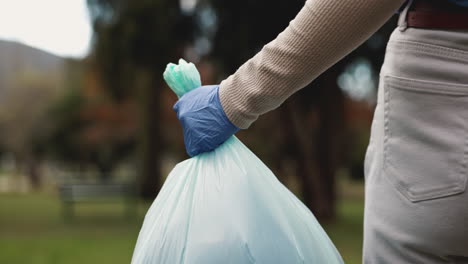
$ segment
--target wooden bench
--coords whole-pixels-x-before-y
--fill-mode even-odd
[[[74,207],[76,203],[89,202],[113,202],[120,201],[126,203],[125,215],[128,217],[135,217],[137,212],[136,195],[136,189],[134,185],[128,184],[78,184],[74,183],[72,184],[64,184],[59,187],[59,191],[60,197],[63,203],[63,214],[65,219],[68,220],[73,219],[75,215]]]

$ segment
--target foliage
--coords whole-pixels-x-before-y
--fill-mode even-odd
[[[35,190],[41,187],[41,177],[39,167],[45,151],[45,143],[53,124],[52,118],[47,114],[49,105],[60,95],[60,78],[56,74],[41,72],[39,68],[38,70],[25,70],[18,73],[15,77],[12,85],[5,90],[4,95],[7,100],[4,100],[0,106],[0,133],[1,137],[0,144],[4,151],[11,153],[14,158],[16,172],[21,172],[28,176],[31,185]]]
[[[52,121],[50,117],[47,113],[49,106],[60,94],[59,87],[60,82],[58,77],[44,74],[32,71],[18,73],[12,88],[7,90],[5,97],[9,99],[0,105],[0,124],[3,144],[6,149],[21,156],[26,156],[40,153],[40,145],[51,129]]]
[[[113,169],[122,161],[127,158],[132,151],[135,145],[133,137],[133,125],[117,110],[123,106],[115,106],[111,104],[104,104],[100,103],[93,105],[76,90],[71,90],[53,105],[50,110],[50,115],[54,121],[54,125],[48,138],[47,149],[54,159],[69,165],[93,165],[100,173],[101,180],[108,180],[111,178]]]
[[[81,131],[84,126],[84,122],[80,117],[80,113],[84,105],[84,99],[85,100],[79,92],[75,90],[72,90],[67,93],[59,100],[52,105],[50,109],[50,114],[55,121],[54,129],[50,135],[49,140],[49,146],[51,153],[55,158],[68,163],[78,162],[83,160],[83,154],[80,150],[81,142],[80,143],[78,132]]]
[[[155,78],[159,78],[166,64],[177,59],[183,49],[193,39],[193,24],[191,17],[182,13],[178,1],[162,0],[157,1],[143,0],[87,0],[95,32],[95,40],[94,51],[95,59],[110,92],[118,100],[135,94],[134,87],[135,70],[144,69],[149,70]]]
[[[217,1],[208,1],[216,14],[217,30],[213,40],[213,51],[211,55],[216,58],[223,67],[227,73],[232,73],[243,63],[252,57],[266,44],[277,36],[297,14],[304,4],[304,0],[292,0],[288,1],[274,0],[263,0],[259,1],[243,0],[235,0]]]

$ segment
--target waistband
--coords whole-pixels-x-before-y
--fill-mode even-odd
[[[412,0],[407,3],[400,15],[400,30],[403,30],[408,27],[436,29],[442,29],[447,30],[451,29],[458,30],[468,29],[468,8],[466,8],[452,4],[447,1],[421,0]]]
[[[391,35],[390,41],[407,41],[423,43],[435,45],[444,47],[451,48],[463,51],[468,51],[468,29],[455,30],[453,29],[425,29],[408,27],[406,18],[413,1],[410,1],[403,11],[400,14],[398,22],[398,29]]]
[[[431,12],[435,11],[436,12],[459,13],[467,13],[468,15],[468,8],[458,5],[447,0],[413,0],[413,2],[410,8],[410,10],[415,11],[427,12]]]

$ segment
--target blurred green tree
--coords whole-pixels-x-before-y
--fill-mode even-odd
[[[70,167],[77,167],[78,176],[82,176],[82,172],[90,165],[99,172],[98,177],[100,181],[105,182],[112,180],[112,173],[119,163],[127,158],[132,151],[135,144],[132,132],[133,127],[126,124],[127,119],[123,114],[116,110],[112,104],[100,102],[98,103],[92,103],[80,93],[80,90],[70,89],[70,91],[63,96],[51,106],[49,113],[54,122],[53,128],[47,138],[47,149],[54,159]]]
[[[78,163],[79,168],[83,163],[85,159],[85,154],[82,149],[82,142],[79,137],[79,134],[85,126],[84,120],[79,116],[85,104],[85,100],[78,90],[72,89],[50,105],[49,114],[54,121],[54,125],[48,138],[47,147],[52,158],[67,165],[72,167]]]
[[[160,159],[163,149],[163,143],[161,129],[161,95],[165,86],[162,75],[166,65],[169,61],[174,61],[182,56],[187,45],[192,41],[194,24],[191,16],[184,13],[181,9],[179,1],[169,0],[87,0],[95,33],[94,44],[94,59],[107,90],[117,102],[130,97],[135,98],[141,107],[139,116],[141,132],[139,139],[141,165],[139,174],[140,180],[141,196],[145,199],[154,199],[162,185],[163,180],[160,174]]]
[[[7,89],[5,96],[6,100],[0,105],[0,123],[2,143],[5,150],[13,154],[17,163],[16,167],[27,175],[33,188],[38,190],[41,186],[41,180],[40,167],[44,152],[44,143],[52,128],[53,124],[53,120],[48,114],[49,105],[60,95],[60,79],[59,75],[41,73],[33,70],[26,70],[18,73],[13,82],[11,89]]]

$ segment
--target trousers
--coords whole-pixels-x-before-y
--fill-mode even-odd
[[[447,31],[426,29],[406,28],[404,20],[400,20],[399,26],[391,35],[387,48],[385,60],[381,70],[377,104],[371,130],[371,136],[365,159],[365,201],[363,262],[367,264],[442,263],[468,263],[468,192],[467,188],[468,174],[468,31],[462,30]]]

